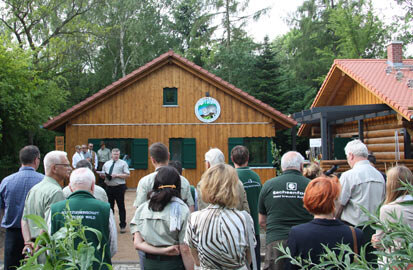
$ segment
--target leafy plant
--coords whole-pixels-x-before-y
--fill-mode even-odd
[[[276,176],[281,175],[282,171],[281,166],[281,150],[277,145],[275,142],[271,141],[271,151],[273,159],[272,163],[276,170]]]
[[[95,250],[100,248],[100,244],[96,247],[86,239],[86,232],[90,232],[95,233],[100,243],[102,236],[101,232],[93,228],[82,225],[81,219],[72,216],[68,204],[67,209],[63,214],[65,219],[64,226],[51,236],[44,218],[36,215],[27,215],[27,218],[31,219],[43,232],[37,237],[34,246],[34,252],[23,261],[23,265],[16,269],[20,270],[32,269],[55,270],[63,269],[80,270],[88,270],[93,269],[93,262],[97,263],[100,269],[107,269],[111,270],[112,266],[103,262],[104,250],[107,246],[103,247],[102,258],[95,258]]]
[[[391,213],[391,217],[394,221],[381,221],[378,213],[372,214],[365,208],[361,207],[362,211],[369,216],[369,220],[364,223],[364,226],[370,226],[374,229],[385,232],[380,241],[380,245],[383,249],[378,249],[374,252],[378,257],[379,269],[408,269],[408,266],[412,264],[413,260],[413,229],[408,225],[402,222],[401,218],[397,217],[396,213]],[[311,261],[310,256],[303,256],[293,257],[288,249],[280,245],[278,248],[283,254],[279,259],[283,258],[289,260],[291,264],[297,266],[301,269],[363,269],[377,269],[377,265],[374,265],[365,259],[365,247],[362,247],[360,254],[355,254],[350,246],[346,244],[340,244],[336,247],[331,249],[323,244],[324,253],[320,255],[320,263],[317,264]],[[405,186],[401,189],[408,190],[409,195],[413,195],[413,185],[406,183],[401,183]],[[401,203],[405,205],[413,205],[413,200]],[[351,260],[352,256],[355,256],[356,260]]]

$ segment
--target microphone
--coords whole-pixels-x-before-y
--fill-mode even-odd
[[[333,165],[331,168],[324,173],[326,176],[329,176],[335,172],[339,167],[338,165]]]

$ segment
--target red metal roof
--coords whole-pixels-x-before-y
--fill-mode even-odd
[[[341,70],[358,83],[374,94],[385,103],[397,111],[404,117],[410,121],[413,117],[413,111],[408,108],[413,106],[413,89],[409,89],[407,83],[407,79],[413,79],[413,69],[401,69],[404,77],[399,81],[397,80],[395,75],[396,71],[393,69],[392,73],[388,75],[386,74],[387,60],[383,59],[336,59],[317,95],[311,107],[318,107],[319,97],[323,94],[323,90],[328,80],[330,74],[336,67]],[[409,59],[407,60],[403,60],[403,65],[413,65],[413,59]],[[322,106],[327,106],[330,104],[325,104]]]
[[[324,104],[325,99],[320,98],[325,94],[330,93],[326,90],[331,78],[335,72],[343,72],[359,84],[379,98],[383,103],[388,105],[409,121],[413,121],[413,110],[408,109],[413,107],[413,89],[409,89],[407,83],[408,79],[413,79],[413,69],[402,68],[403,77],[399,82],[395,75],[396,71],[394,68],[388,76],[386,73],[387,63],[387,59],[336,59],[334,62],[312,104],[310,108],[332,105],[330,104]],[[403,66],[413,66],[413,59],[403,59]],[[304,124],[299,128],[298,135],[302,135],[308,125]]]
[[[289,128],[297,124],[295,120],[285,115],[272,107],[253,97],[240,89],[211,73],[199,66],[172,51],[163,54],[162,55],[108,86],[62,113],[43,124],[44,129],[45,128],[54,130],[66,123],[75,114],[88,108],[96,103],[108,98],[118,90],[132,83],[141,76],[147,73],[149,74],[152,69],[172,59],[195,70],[196,71],[236,94],[243,100],[251,102],[257,107],[262,109],[268,113],[284,127]]]

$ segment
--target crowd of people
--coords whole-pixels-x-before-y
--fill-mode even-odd
[[[355,139],[344,148],[351,169],[338,176],[326,174],[316,165],[305,166],[303,155],[294,151],[286,152],[281,159],[282,174],[262,184],[260,177],[248,166],[249,152],[245,146],[240,145],[233,148],[230,155],[233,166],[226,164],[223,152],[217,148],[210,149],[205,155],[205,171],[195,188],[182,174],[182,167],[179,162],[171,161],[168,148],[163,143],[154,143],[149,148],[149,155],[155,171],[145,176],[139,181],[134,202],[136,210],[130,223],[130,231],[133,236],[133,243],[138,253],[141,269],[239,269],[299,269],[293,260],[284,259],[279,247],[288,248],[293,257],[300,256],[318,264],[324,246],[333,248],[340,244],[348,244],[357,255],[364,245],[367,259],[373,265],[378,264],[374,249],[379,248],[384,232],[362,224],[370,217],[361,210],[360,205],[373,214],[380,206],[380,219],[394,221],[394,215],[413,228],[413,206],[401,203],[413,200],[412,196],[399,188],[405,183],[413,184],[413,174],[408,168],[401,166],[392,167],[387,173],[387,182],[368,160],[367,145]],[[36,172],[40,164],[41,157],[39,149],[32,145],[24,147],[20,152],[21,167],[19,171],[3,179],[0,185],[0,206],[4,213],[1,225],[6,229],[4,259],[5,269],[11,269],[19,265],[25,254],[33,252],[35,240],[42,232],[27,215],[34,214],[46,219],[51,235],[65,225],[65,212],[68,205],[73,216],[80,217],[83,224],[101,232],[102,236],[100,240],[92,232],[87,234],[88,241],[96,247],[95,256],[110,266],[111,259],[117,250],[117,228],[114,217],[115,201],[118,208],[120,233],[126,233],[126,220],[125,201],[126,179],[130,174],[128,164],[120,158],[120,150],[116,148],[109,150],[103,141],[98,152],[93,152],[93,144],[77,146],[71,165],[64,151],[51,151],[44,156],[45,175]],[[260,229],[265,231],[265,258],[262,264],[260,245]],[[388,253],[398,248],[396,242],[394,247],[386,247]],[[96,184],[96,179],[101,179],[102,187]],[[96,261],[92,268],[101,269]],[[68,180],[70,185],[62,188]],[[333,249],[338,255],[339,250]]]

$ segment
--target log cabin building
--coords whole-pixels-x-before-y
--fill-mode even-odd
[[[148,147],[155,142],[161,142],[169,147],[171,159],[181,161],[184,169],[183,175],[195,186],[204,171],[204,155],[212,146],[222,150],[226,157],[226,162],[230,162],[229,157],[230,150],[236,145],[243,144],[250,149],[250,167],[260,175],[263,182],[275,176],[275,171],[272,166],[271,140],[279,129],[291,128],[297,123],[292,119],[182,57],[172,51],[169,51],[93,95],[45,123],[44,127],[50,130],[64,132],[64,148],[68,153],[69,160],[73,156],[76,145],[92,142],[96,152],[101,141],[105,141],[107,147],[111,149],[117,146],[121,151],[121,158],[130,158],[131,177],[126,181],[129,188],[136,187],[140,178],[154,171],[148,153]]]
[[[345,159],[344,148],[347,142],[355,138],[362,139],[370,151],[377,159],[377,168],[384,172],[387,168],[396,164],[403,164],[413,169],[411,137],[413,133],[413,59],[402,59],[402,42],[393,42],[387,46],[388,59],[336,59],[326,77],[310,109],[294,114],[294,118],[301,124],[297,135],[322,139],[322,166],[324,170],[335,164],[340,165],[339,173],[349,168]]]

